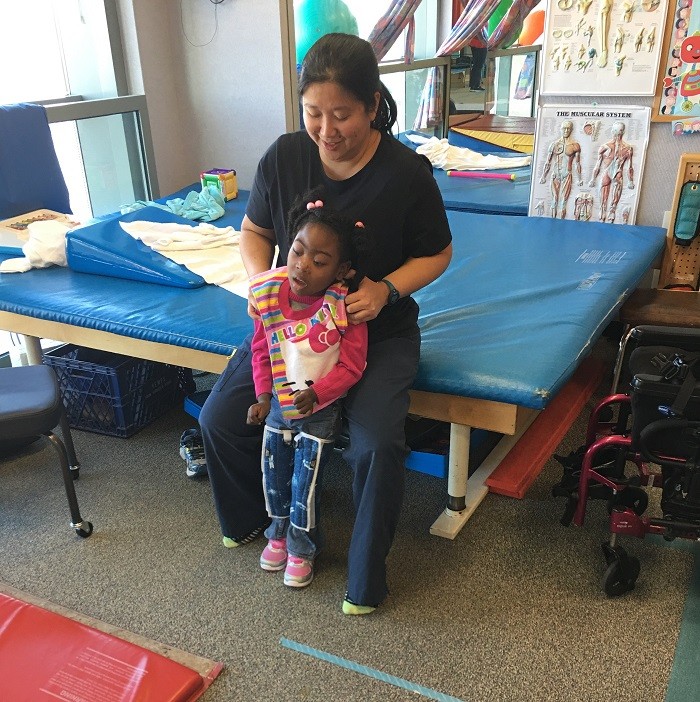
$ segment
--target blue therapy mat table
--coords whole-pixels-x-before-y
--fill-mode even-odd
[[[489,169],[489,172],[515,174],[515,181],[499,179],[449,177],[445,171],[434,167],[434,176],[442,194],[446,209],[485,214],[496,214],[516,216],[526,216],[528,211],[531,183],[531,165],[517,168]],[[489,154],[505,158],[522,158],[525,154],[482,142],[485,148],[480,150],[478,141],[450,130],[448,140],[450,145],[462,148],[469,148],[485,155]],[[415,150],[417,146],[406,136],[412,132],[398,134],[399,140]]]
[[[421,307],[420,322],[423,339],[420,367],[412,395],[411,413],[451,423],[451,439],[448,476],[448,506],[430,531],[453,539],[487,492],[481,467],[467,482],[469,430],[473,427],[516,436],[563,386],[661,250],[666,234],[661,228],[604,224],[448,211],[448,216],[454,237],[454,256],[450,267],[440,279],[415,295]],[[55,267],[18,274],[0,274],[0,328],[33,337],[28,353],[33,362],[40,360],[39,337],[220,373],[230,354],[251,329],[245,300],[215,286],[186,289],[77,272]],[[231,203],[226,223],[240,226],[243,210],[241,200]]]

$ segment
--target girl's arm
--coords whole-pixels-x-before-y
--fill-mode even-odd
[[[260,397],[263,394],[271,394],[272,390],[272,375],[268,344],[264,328],[262,324],[259,320],[255,320],[254,325],[254,333],[251,346],[253,375],[256,397]]]
[[[260,321],[256,319],[252,345],[252,357],[253,375],[257,402],[249,407],[247,415],[247,423],[253,425],[263,424],[270,411],[270,402],[272,395],[272,376],[268,345],[263,325]]]
[[[367,324],[349,324],[343,336],[340,345],[338,362],[330,372],[315,382],[311,388],[316,393],[318,404],[325,404],[341,397],[360,379],[366,366],[367,348]]]

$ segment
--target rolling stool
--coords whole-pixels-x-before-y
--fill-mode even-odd
[[[86,538],[93,532],[93,525],[81,517],[73,482],[79,475],[79,468],[65,411],[62,402],[55,372],[51,367],[43,365],[31,365],[6,368],[0,368],[0,443],[8,444],[35,435],[42,435],[48,438],[58,452],[71,515],[71,526],[80,537]],[[60,424],[63,441],[52,431]]]

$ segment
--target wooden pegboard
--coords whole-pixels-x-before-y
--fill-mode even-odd
[[[693,239],[688,246],[680,246],[674,242],[673,234],[681,191],[684,184],[690,181],[700,182],[700,152],[691,154],[682,154],[675,187],[670,221],[658,284],[658,288],[666,288],[674,286],[685,285],[691,286],[694,290],[698,290],[700,275],[700,236]]]

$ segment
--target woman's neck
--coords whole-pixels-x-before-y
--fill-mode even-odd
[[[366,166],[375,154],[381,140],[381,132],[375,129],[371,129],[366,143],[363,149],[356,158],[350,161],[328,162],[322,161],[325,174],[331,179],[340,181],[349,179],[356,174]]]

